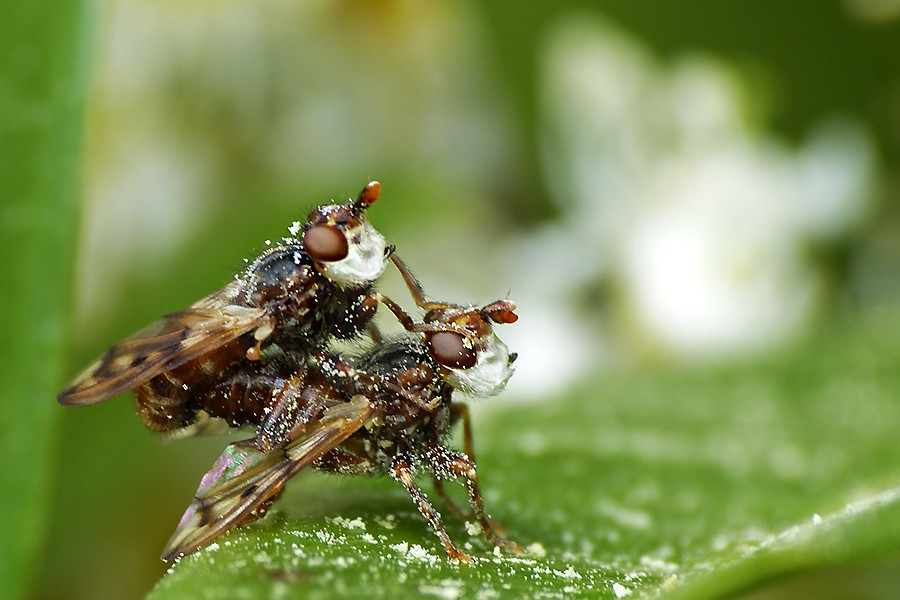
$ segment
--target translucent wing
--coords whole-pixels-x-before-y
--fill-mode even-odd
[[[284,447],[265,452],[258,450],[251,439],[229,445],[203,479],[194,498],[162,553],[162,559],[168,561],[195,550],[235,527],[259,519],[279,494],[286,482],[303,469],[340,444],[375,417],[378,411],[364,396],[358,395],[348,402],[327,409],[320,419],[309,424],[300,435]]]
[[[65,405],[83,405],[97,403],[145,383],[155,376],[168,371],[234,340],[244,334],[262,326],[267,322],[265,309],[240,306],[232,303],[238,288],[232,284],[181,311],[167,315],[144,329],[108,349],[104,354],[71,382],[58,396],[59,403]]]

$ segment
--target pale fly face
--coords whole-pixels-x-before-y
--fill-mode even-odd
[[[517,320],[514,303],[508,300],[500,300],[480,309],[476,307],[448,306],[430,311],[425,318],[426,323],[457,326],[459,332],[451,330],[437,332],[426,336],[426,344],[434,360],[445,370],[444,377],[453,388],[475,397],[488,397],[501,393],[514,371],[514,363],[516,356],[494,333],[491,323],[511,323]]]
[[[320,270],[327,278],[343,286],[352,287],[371,284],[383,273],[393,248],[387,244],[383,235],[372,226],[365,212],[377,199],[381,187],[378,182],[370,182],[357,198],[346,203],[319,206],[310,213],[302,238],[304,248]]]

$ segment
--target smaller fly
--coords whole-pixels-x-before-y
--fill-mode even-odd
[[[264,450],[252,438],[229,445],[202,480],[193,500],[161,556],[168,561],[202,547],[227,531],[262,517],[290,479],[307,467],[340,474],[389,475],[403,486],[438,537],[451,560],[469,562],[471,558],[456,548],[446,531],[440,514],[413,480],[418,473],[429,473],[437,492],[451,511],[462,518],[474,518],[494,545],[518,552],[518,545],[504,538],[486,513],[476,471],[468,406],[451,399],[457,389],[474,396],[492,396],[502,391],[513,372],[515,356],[494,333],[492,324],[516,322],[515,303],[503,299],[481,308],[426,300],[420,286],[398,257],[393,257],[418,305],[427,312],[419,324],[388,298],[380,298],[415,336],[377,343],[359,359],[351,360],[323,351],[307,361],[289,352],[273,354],[271,360],[242,367],[208,393],[228,398],[238,393],[244,397],[269,396],[274,382],[281,382],[278,394],[291,396],[292,402],[282,402],[268,416],[279,423],[287,441],[281,446]],[[445,492],[442,481],[461,479],[466,485],[471,514],[457,507]],[[453,425],[463,422],[465,454],[446,446]]]
[[[85,405],[97,403],[134,388],[138,413],[148,428],[178,436],[192,435],[209,427],[205,414],[192,405],[193,388],[207,386],[231,365],[259,360],[268,345],[278,345],[309,356],[333,337],[352,338],[366,328],[376,311],[380,295],[372,290],[372,283],[382,274],[394,249],[368,221],[367,210],[380,196],[381,184],[372,180],[355,199],[342,204],[322,205],[312,210],[305,224],[295,223],[290,236],[261,254],[230,284],[181,311],[166,316],[110,348],[57,396],[61,405]]]

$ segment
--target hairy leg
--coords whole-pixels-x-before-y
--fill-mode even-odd
[[[444,547],[450,559],[465,562],[473,562],[470,557],[456,548],[450,539],[442,522],[440,513],[431,505],[423,491],[416,485],[413,479],[413,472],[409,460],[402,456],[396,456],[391,464],[390,475],[404,486],[421,514],[428,522]]]
[[[496,525],[485,512],[483,497],[481,492],[474,461],[468,455],[438,445],[429,447],[425,456],[434,474],[437,479],[463,479],[466,485],[470,504],[474,518],[482,528],[488,540],[496,546],[502,547],[517,552],[523,551],[519,545],[507,539],[500,534]]]

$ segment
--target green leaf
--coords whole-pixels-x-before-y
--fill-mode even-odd
[[[779,575],[844,564],[895,558],[900,554],[900,444],[896,443],[900,414],[900,312],[883,312],[834,326],[802,347],[743,367],[626,373],[604,376],[563,397],[530,404],[503,402],[477,417],[476,437],[480,474],[490,510],[530,552],[522,555],[495,555],[488,544],[448,517],[451,536],[477,558],[473,566],[450,564],[422,519],[391,481],[328,477],[302,478],[276,506],[282,511],[219,539],[214,545],[179,561],[149,595],[153,599],[243,597],[396,597],[411,595],[447,597],[564,597],[613,598],[627,595],[701,599],[726,597]]]
[[[0,575],[4,597],[17,598],[26,592],[42,538],[48,496],[56,405],[53,398],[61,380],[70,297],[79,177],[83,102],[85,97],[89,34],[89,1],[59,1],[5,2],[0,10],[0,143],[3,149],[0,161],[0,192],[3,196],[0,229],[5,250],[0,279],[4,292],[0,297],[0,313],[5,315],[0,374],[0,452],[4,460],[0,473]]]

